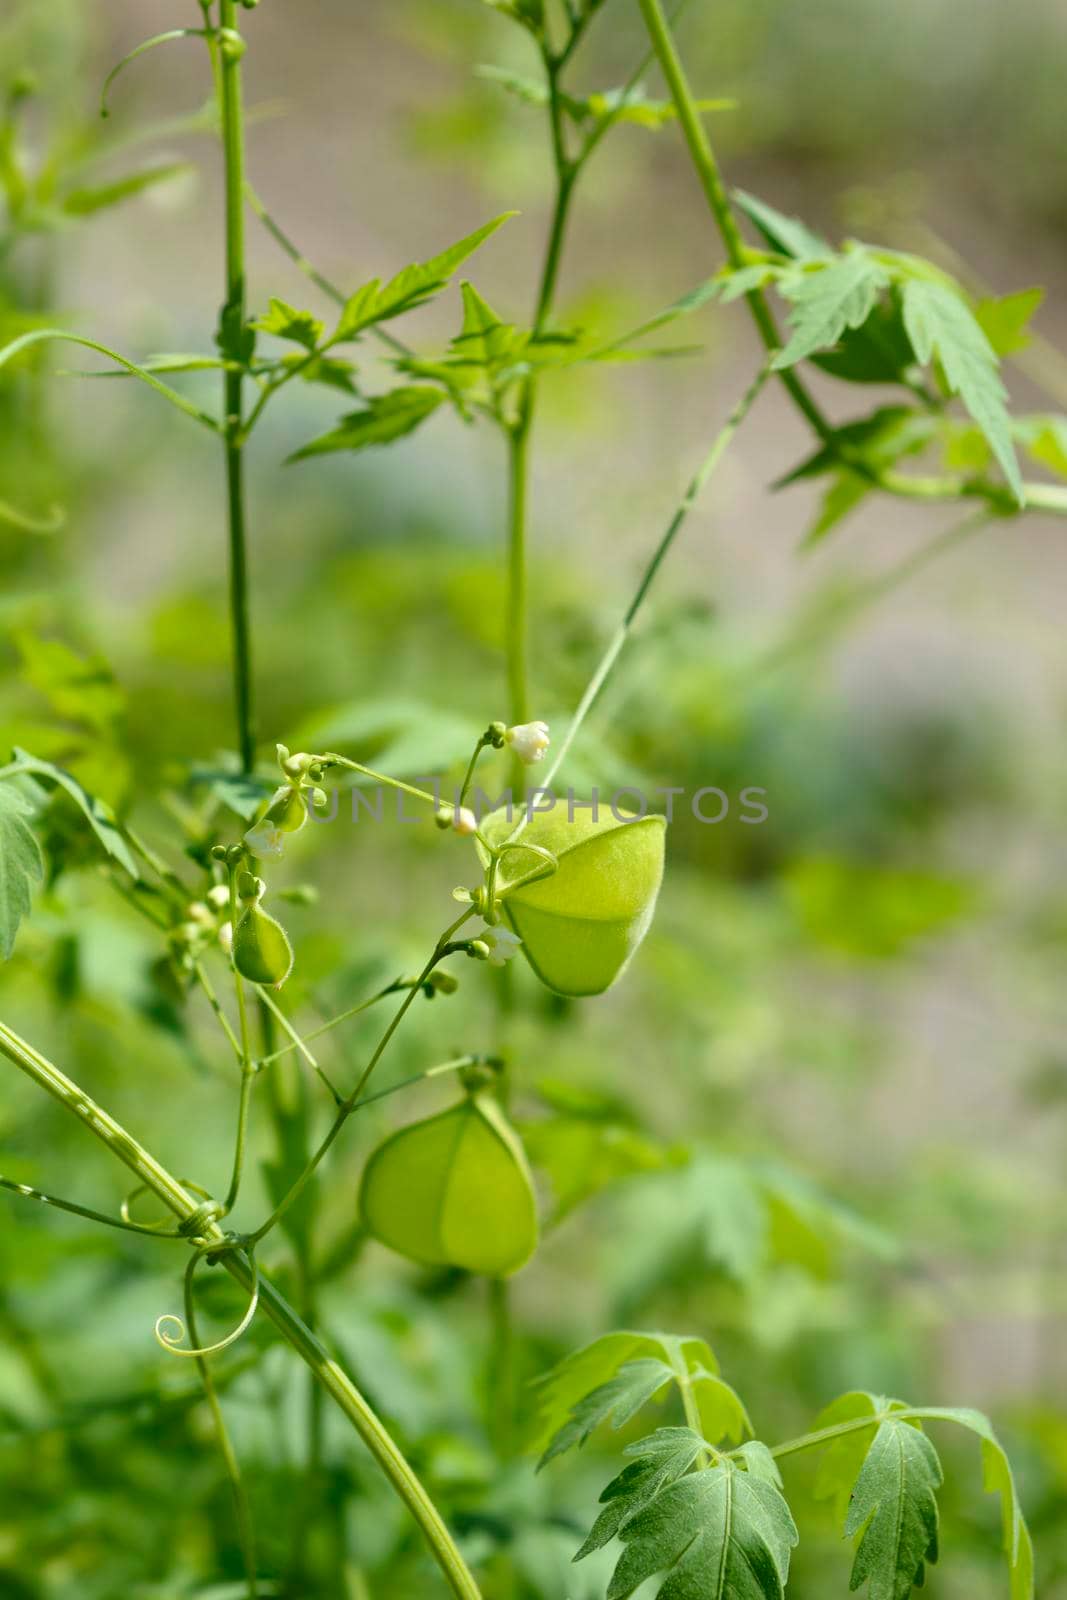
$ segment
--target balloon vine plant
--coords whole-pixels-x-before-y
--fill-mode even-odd
[[[0,350],[0,367],[43,342],[68,341],[102,355],[216,438],[225,465],[234,691],[240,771],[262,803],[239,838],[216,839],[193,882],[65,771],[20,749],[0,771],[0,945],[7,956],[43,868],[33,824],[59,790],[79,808],[117,888],[159,928],[175,973],[205,996],[236,1066],[238,1101],[232,1172],[224,1197],[172,1173],[97,1101],[6,1023],[0,1023],[0,1053],[83,1124],[133,1176],[136,1185],[116,1216],[2,1178],[4,1189],[95,1222],[187,1248],[183,1316],[159,1319],[162,1347],[197,1364],[233,1489],[250,1596],[260,1585],[249,1507],[211,1373],[211,1360],[263,1314],[350,1422],[419,1527],[452,1595],[480,1600],[479,1578],[383,1423],[309,1323],[278,1290],[260,1259],[353,1119],[375,1099],[369,1082],[412,1006],[455,989],[454,958],[501,966],[520,950],[540,980],[561,995],[599,995],[621,976],[651,921],[663,869],[665,820],[500,808],[483,819],[467,804],[482,755],[505,751],[517,776],[546,756],[544,789],[551,790],[694,503],[769,380],[779,381],[814,435],[815,451],[790,476],[825,479],[828,491],[811,537],[820,538],[871,494],[964,506],[963,531],[1034,508],[1067,511],[1064,489],[1021,479],[1015,446],[1050,465],[1055,422],[1009,415],[998,361],[1020,342],[1033,297],[978,303],[932,262],[851,240],[838,248],[758,199],[727,191],[706,132],[705,115],[723,103],[695,99],[661,0],[637,0],[649,49],[621,89],[583,95],[572,85],[573,60],[608,0],[486,0],[527,37],[539,75],[497,74],[502,87],[546,114],[557,187],[531,323],[508,323],[465,281],[460,331],[445,351],[423,355],[394,333],[394,323],[439,294],[507,219],[499,216],[436,255],[346,294],[310,265],[246,180],[240,13],[256,0],[200,0],[202,26],[175,29],[139,45],[108,78],[157,45],[196,38],[211,58],[225,178],[225,289],[213,353],[141,362],[63,328],[32,328]],[[454,804],[339,752],[278,752],[280,782],[263,783],[254,705],[245,490],[246,449],[267,408],[296,380],[343,390],[355,406],[295,459],[392,443],[446,408],[501,432],[508,462],[507,716],[479,734]],[[662,1599],[776,1600],[783,1593],[797,1534],[780,1468],[799,1452],[821,1451],[819,1491],[836,1502],[843,1535],[856,1541],[852,1588],[868,1584],[872,1600],[904,1600],[937,1555],[940,1464],[926,1424],[957,1423],[980,1438],[987,1488],[1000,1494],[1012,1596],[1032,1594],[1032,1550],[1007,1459],[985,1417],[855,1391],[834,1401],[803,1437],[765,1444],[703,1339],[624,1331],[609,1334],[562,1362],[539,1389],[545,1463],[673,1393],[683,1419],[631,1444],[578,1558],[617,1539],[621,1548],[607,1600],[623,1600],[652,1578]],[[653,352],[642,341],[712,299],[745,302],[766,352],[757,375],[717,434],[664,530],[562,738],[534,718],[528,671],[526,578],[530,448],[544,374]],[[432,808],[439,826],[472,840],[471,880],[421,968],[312,1030],[301,1030],[278,998],[295,960],[292,944],[269,906],[270,864],[326,800],[324,781],[348,772],[394,788]],[[537,1204],[525,1154],[498,1093],[501,1062],[469,1052],[432,1066],[396,1089],[451,1075],[460,1093],[450,1109],[392,1135],[366,1159],[359,1202],[366,1229],[404,1257],[503,1280],[529,1260],[538,1242]],[[623,123],[655,127],[677,121],[724,252],[724,265],[695,290],[627,334],[600,337],[558,325],[555,302],[571,210],[584,173],[606,135]],[[234,1230],[257,1085],[291,1051],[317,1074],[334,1112],[325,1134],[259,1226]],[[251,210],[338,312],[333,322],[278,299],[250,317],[245,268],[245,221]],[[392,1000],[390,1017],[351,1089],[337,1088],[311,1048],[321,1034]],[[199,1263],[219,1263],[249,1295],[240,1326],[216,1344],[199,1343],[193,1281]],[[900,400],[841,426],[829,422],[804,379],[806,363],[846,383],[894,385]],[[345,351],[372,337],[388,352],[397,381],[383,393],[366,394]],[[222,411],[205,411],[170,382],[184,370],[217,370]],[[922,475],[905,468],[914,455],[940,449],[949,465]],[[651,99],[642,78],[657,63],[670,98]],[[152,1195],[169,1220],[139,1221],[134,1204]],[[781,336],[769,292],[785,303],[789,334]],[[224,972],[232,997],[220,998],[213,971]],[[9,187],[18,151],[6,140]]]

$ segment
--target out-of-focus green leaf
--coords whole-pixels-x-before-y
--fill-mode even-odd
[[[770,248],[799,261],[814,261],[832,257],[833,247],[819,235],[811,230],[799,219],[786,215],[759,198],[741,189],[734,189],[733,196],[735,203],[754,225]]]
[[[20,924],[30,911],[33,887],[43,878],[43,864],[39,846],[27,820],[33,809],[15,781],[8,778],[0,781],[0,959],[7,960],[10,956]]]
[[[121,203],[161,184],[196,170],[187,162],[172,162],[145,169],[96,187],[79,188],[68,191],[60,202],[61,210],[69,216],[85,217]]]
[[[291,455],[287,460],[294,462],[329,453],[357,451],[373,446],[385,445],[411,433],[443,403],[445,397],[441,391],[427,385],[407,385],[368,400],[363,410],[347,414],[336,428],[314,440]]]
[[[14,757],[20,771],[55,784],[66,792],[84,816],[105,851],[135,879],[139,877],[137,863],[110,807],[104,801],[89,794],[70,774],[54,764],[39,759],[16,747]]]
[[[783,888],[788,902],[810,938],[823,945],[862,958],[888,958],[900,954],[911,942],[939,931],[958,919],[974,902],[974,889],[968,882],[914,869],[903,869],[835,857],[813,857],[793,863],[784,877]]]
[[[982,299],[974,309],[975,319],[998,357],[1010,356],[1027,348],[1031,342],[1028,325],[1044,300],[1045,292],[1043,288],[1035,287],[997,298]]]
[[[903,285],[903,318],[917,360],[924,366],[937,359],[950,392],[958,395],[986,437],[1020,505],[1023,500],[1022,483],[1014,451],[1004,389],[993,347],[961,295],[939,283],[913,279]]]

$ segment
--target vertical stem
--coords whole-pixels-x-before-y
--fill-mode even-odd
[[[690,156],[722,239],[729,263],[734,269],[745,264],[746,248],[730,203],[724,183],[660,0],[638,0],[652,46],[670,91]],[[800,380],[790,368],[777,374],[798,409],[821,438],[827,440],[832,433],[832,428]],[[765,348],[775,352],[780,343],[775,320],[762,291],[757,289],[746,295],[746,302]]]
[[[220,0],[220,40],[218,50],[218,94],[225,163],[225,213],[226,295],[221,324],[221,347],[229,362],[239,359],[246,317],[244,214],[244,140],[241,60],[243,45],[236,30],[236,0]],[[228,366],[224,376],[225,453],[230,576],[230,603],[233,651],[234,696],[242,771],[251,773],[255,756],[255,740],[247,564],[246,506],[243,449],[243,371]]]
[[[528,691],[526,575],[526,547],[529,439],[533,413],[534,390],[529,379],[523,398],[520,418],[508,437],[509,511],[507,617],[507,662],[509,697],[509,719],[512,724],[521,724],[529,719]]]

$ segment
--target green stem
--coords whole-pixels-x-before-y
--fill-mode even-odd
[[[154,1226],[134,1223],[118,1217],[114,1217],[101,1212],[41,1191],[29,1185],[0,1176],[0,1188],[24,1198],[28,1198],[53,1208],[117,1229],[155,1238],[176,1239],[180,1237],[176,1232],[163,1231]]]
[[[435,1506],[388,1432],[353,1383],[276,1288],[260,1274],[260,1305],[280,1333],[307,1365],[356,1430],[422,1532],[457,1600],[481,1600],[480,1591]],[[69,1078],[4,1024],[0,1023],[0,1052],[76,1117],[171,1210],[181,1225],[202,1227],[199,1237],[219,1247],[219,1261],[236,1280],[251,1293],[254,1274],[246,1254],[230,1247],[230,1242],[215,1222],[199,1223],[201,1204],[120,1124]]]
[[[529,440],[533,417],[535,391],[532,380],[527,380],[519,421],[508,435],[508,534],[506,627],[509,719],[512,724],[521,724],[528,720],[528,662],[526,571],[526,550]],[[521,762],[515,770],[521,774]]]
[[[731,206],[719,169],[660,0],[639,0],[651,43],[670,91],[691,158],[722,239],[730,265],[736,269],[746,263],[746,247]],[[781,370],[778,375],[793,401],[821,439],[829,440],[834,430],[793,370]],[[750,292],[745,298],[762,341],[769,352],[776,352],[780,344],[777,327],[763,292],[757,289]]]
[[[324,766],[340,766],[436,806],[438,802],[437,797],[427,791],[372,769],[334,752],[323,754],[321,759]]]
[[[224,376],[225,457],[230,575],[230,604],[233,652],[234,693],[241,764],[245,774],[254,770],[255,736],[248,585],[246,509],[243,445],[243,370],[227,367]],[[238,45],[236,0],[220,0],[220,40],[217,46],[219,103],[225,166],[226,299],[223,311],[223,354],[230,355],[229,342],[240,337],[246,323],[246,291],[244,225],[244,140],[241,55]]]

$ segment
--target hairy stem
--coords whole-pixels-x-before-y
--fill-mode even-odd
[[[457,1600],[481,1600],[480,1590],[428,1494],[386,1429],[347,1375],[275,1287],[260,1274],[260,1306],[347,1417],[419,1527]],[[0,1053],[79,1119],[176,1217],[180,1226],[196,1229],[198,1238],[219,1248],[218,1260],[241,1285],[251,1292],[255,1275],[250,1262],[213,1221],[199,1221],[203,1214],[201,1205],[155,1157],[75,1083],[4,1024],[0,1023]]]

